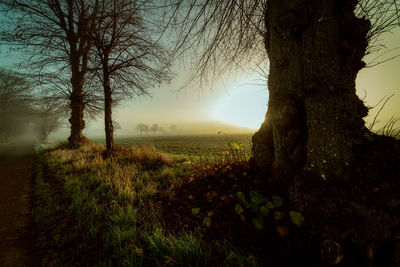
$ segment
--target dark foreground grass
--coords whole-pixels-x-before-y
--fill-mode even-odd
[[[37,227],[37,245],[42,254],[42,265],[47,266],[93,265],[100,266],[256,266],[261,265],[251,251],[233,246],[229,236],[214,238],[207,237],[207,230],[214,222],[199,225],[197,219],[203,211],[196,212],[196,206],[189,203],[189,216],[196,219],[185,222],[177,221],[173,228],[168,219],[175,213],[179,219],[186,213],[178,214],[178,209],[169,209],[165,202],[171,197],[172,202],[176,202],[175,196],[186,182],[194,177],[193,173],[200,169],[212,169],[215,164],[219,166],[226,165],[235,158],[239,161],[245,158],[239,158],[240,146],[228,153],[218,161],[194,164],[184,158],[172,159],[150,147],[119,148],[111,157],[104,158],[104,146],[91,144],[76,150],[65,149],[61,147],[36,153],[34,205],[34,217]]]

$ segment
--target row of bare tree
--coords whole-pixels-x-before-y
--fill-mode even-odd
[[[25,78],[18,73],[14,73],[0,69],[0,143],[9,141],[13,138],[21,137],[21,135],[30,140],[44,141],[50,133],[56,130],[61,124],[62,112],[48,103],[42,101],[42,99],[37,99],[31,92],[32,88]]]
[[[150,126],[144,123],[139,123],[136,127],[136,129],[140,135],[141,137],[143,134],[143,133],[147,134],[148,132],[152,132],[155,134],[159,133],[163,133],[167,132],[167,130],[155,123]],[[171,124],[168,129],[170,131],[168,132],[176,133],[177,131],[178,130],[176,125],[175,124]]]
[[[30,78],[44,93],[46,101],[54,103],[59,107],[70,108],[70,117],[71,131],[68,140],[72,148],[87,142],[82,132],[85,127],[85,115],[91,116],[101,110],[104,114],[107,150],[113,150],[113,130],[112,109],[113,105],[124,98],[147,94],[149,88],[170,78],[168,53],[161,44],[158,33],[159,29],[154,19],[150,21],[149,17],[157,18],[157,11],[152,11],[151,1],[109,0],[90,0],[86,1],[62,0],[0,0],[0,8],[7,21],[3,26],[2,41],[13,48],[21,49],[25,56],[23,64],[29,71]]]

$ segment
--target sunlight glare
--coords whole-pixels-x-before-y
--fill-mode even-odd
[[[229,92],[224,92],[220,97],[213,107],[211,115],[213,119],[236,125],[253,129],[258,129],[263,121],[267,109],[268,95],[267,90],[260,86],[254,85],[244,85],[236,88]]]

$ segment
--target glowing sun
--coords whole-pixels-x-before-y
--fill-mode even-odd
[[[221,121],[239,126],[247,127],[253,129],[258,129],[263,121],[267,109],[268,95],[267,90],[257,85],[245,85],[236,88],[228,92],[224,92],[224,94],[220,96],[214,105],[211,110],[211,117],[215,120]]]

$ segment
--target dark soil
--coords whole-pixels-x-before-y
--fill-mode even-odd
[[[30,203],[31,189],[32,167],[32,145],[1,145],[0,148],[0,238],[0,266],[30,266],[35,265],[31,256],[32,224],[31,201]]]

